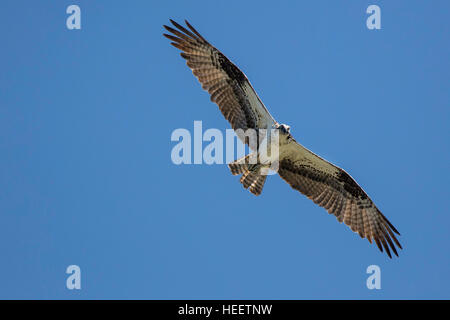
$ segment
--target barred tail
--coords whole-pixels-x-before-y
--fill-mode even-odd
[[[242,174],[240,181],[243,185],[245,189],[249,189],[249,191],[255,195],[261,194],[265,181],[267,176],[260,174],[262,166],[259,164],[249,164],[249,160],[250,154],[244,157],[233,162],[228,165],[233,175],[237,175]]]
[[[249,155],[246,156],[237,160],[233,162],[228,164],[228,166],[230,169],[232,174],[234,175],[238,175],[243,173],[248,170],[250,164],[249,163]]]

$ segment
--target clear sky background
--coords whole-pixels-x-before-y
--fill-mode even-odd
[[[0,298],[55,299],[322,299],[450,299],[450,211],[449,206],[450,150],[449,29],[450,3],[446,1],[217,1],[0,1]],[[260,198],[245,191],[225,165],[174,165],[171,161],[171,132],[179,127],[192,130],[194,120],[203,120],[203,128],[230,128],[177,52],[161,34],[170,17],[180,22],[187,18],[204,36],[244,71],[276,120],[289,124],[296,140],[349,172],[402,234],[400,258],[391,259],[274,175],[269,178]],[[81,6],[82,30],[66,29],[66,8],[73,3]],[[366,9],[371,3],[381,6],[382,30],[368,30]],[[81,266],[81,290],[66,289],[66,267],[73,264]],[[373,263],[381,268],[381,290],[366,289],[366,268]]]

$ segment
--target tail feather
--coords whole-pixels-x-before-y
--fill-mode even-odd
[[[267,176],[261,174],[261,166],[259,165],[249,164],[249,155],[233,162],[228,165],[233,175],[242,174],[240,181],[245,189],[249,189],[250,192],[256,195],[260,195],[261,193]]]
[[[241,176],[240,181],[246,189],[250,187],[257,179],[258,178],[258,174],[255,172],[249,171],[249,170],[245,172],[243,172],[245,173]]]
[[[249,165],[243,164],[230,163],[228,166],[229,166],[230,170],[233,175],[238,175],[243,173],[247,170],[248,166]]]
[[[249,189],[254,195],[260,195],[262,191],[267,175],[258,175],[257,177],[250,186]]]
[[[249,169],[250,161],[250,155],[248,155],[246,156],[241,158],[233,162],[228,164],[232,174],[234,175],[238,175],[243,173]]]

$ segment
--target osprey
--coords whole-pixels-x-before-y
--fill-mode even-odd
[[[175,28],[164,25],[165,29],[173,34],[164,34],[168,39],[172,40],[171,44],[182,51],[181,56],[185,59],[188,66],[201,83],[203,89],[207,90],[211,96],[211,101],[216,103],[224,116],[228,120],[235,131],[251,129],[258,130],[264,129],[268,130],[274,129],[279,131],[279,153],[278,174],[294,189],[300,192],[335,216],[339,222],[343,222],[347,225],[362,238],[367,238],[370,243],[375,242],[382,253],[384,249],[391,259],[391,250],[398,256],[395,244],[401,249],[401,245],[393,233],[400,235],[396,229],[380,211],[365,192],[348,173],[313,153],[301,145],[292,137],[289,126],[277,122],[270,114],[254,90],[244,73],[219,51],[207,41],[186,21],[186,28],[170,19]],[[248,164],[248,156],[229,164],[232,175],[242,174],[240,181],[244,187],[254,194],[259,195],[262,191],[267,175],[263,173],[264,165],[256,165]],[[249,142],[241,138],[245,144]]]

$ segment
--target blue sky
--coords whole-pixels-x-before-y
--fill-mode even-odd
[[[0,1],[0,178],[0,298],[55,299],[450,299],[449,208],[450,137],[449,130],[449,1],[216,1],[6,1]],[[194,120],[203,120],[203,127],[226,130],[229,126],[170,43],[161,34],[170,17],[180,22],[187,18],[201,33],[244,71],[276,120],[290,124],[295,140],[349,172],[402,234],[400,258],[390,259],[277,177],[270,176],[260,198],[244,190],[225,165],[174,165],[171,161],[171,132],[178,128],[192,129]],[[66,29],[66,8],[73,3],[81,6],[82,30]],[[65,269],[72,263],[81,267],[81,290],[67,290]],[[373,263],[381,268],[381,290],[366,289],[366,268]],[[380,5],[382,30],[368,30],[366,8],[371,4]]]

